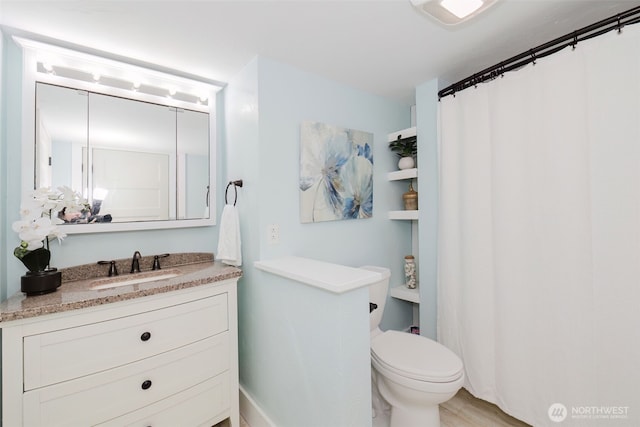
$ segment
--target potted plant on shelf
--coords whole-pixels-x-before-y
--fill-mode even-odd
[[[86,202],[74,191],[66,187],[62,187],[57,190],[42,188],[31,193],[28,198],[22,201],[20,211],[21,219],[13,223],[12,228],[18,234],[21,241],[19,246],[15,248],[14,254],[24,265],[29,271],[21,279],[21,291],[29,295],[38,295],[55,291],[61,284],[61,272],[49,266],[51,255],[49,244],[49,240],[56,237],[59,242],[67,235],[58,229],[58,225],[64,222],[57,217],[58,212],[66,208],[66,212],[86,210],[87,206]]]
[[[414,136],[403,138],[400,135],[396,140],[389,143],[389,148],[399,156],[398,169],[409,169],[415,167],[415,162],[414,158],[417,153],[417,137]]]

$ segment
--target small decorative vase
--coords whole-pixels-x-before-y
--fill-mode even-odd
[[[410,169],[414,167],[415,166],[415,162],[413,158],[414,157],[408,156],[406,157],[401,157],[398,163],[398,168],[402,170],[406,169]]]
[[[407,192],[403,194],[403,201],[405,210],[418,210],[418,193],[414,190],[412,186],[412,182],[409,183],[409,188]]]
[[[21,291],[25,293],[28,296],[47,294],[47,293],[54,292],[61,284],[61,272],[54,268],[53,268],[42,271],[30,271],[21,277]]]
[[[404,270],[405,274],[405,283],[408,289],[415,289],[417,285],[416,274],[416,267],[415,260],[413,255],[406,255],[405,258]]]

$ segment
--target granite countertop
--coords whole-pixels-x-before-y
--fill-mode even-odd
[[[107,278],[108,265],[89,264],[62,269],[62,285],[54,292],[48,294],[28,297],[21,291],[0,304],[0,322],[5,322],[100,305],[204,285],[228,279],[242,277],[242,270],[215,260],[212,253],[180,253],[161,259],[162,269],[150,273],[153,257],[144,257],[140,259],[141,273],[129,274],[127,268],[130,268],[131,259],[116,260],[120,276]],[[117,280],[135,279],[156,274],[158,275],[177,272],[177,276],[148,282],[93,290],[94,285]]]

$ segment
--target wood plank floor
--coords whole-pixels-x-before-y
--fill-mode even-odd
[[[440,405],[440,409],[441,427],[529,427],[529,425],[508,415],[495,405],[480,399],[476,398],[463,388],[450,400]]]
[[[495,405],[480,399],[476,398],[463,388],[451,399],[440,406],[441,427],[530,427],[529,425],[506,414]],[[241,416],[240,427],[251,427]]]

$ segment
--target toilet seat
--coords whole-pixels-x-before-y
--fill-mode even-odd
[[[388,331],[378,335],[371,343],[371,355],[376,364],[388,371],[407,379],[435,383],[447,383],[456,381],[463,376],[463,364],[457,355],[442,345],[425,337],[397,331]]]

